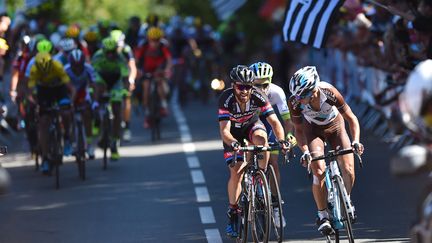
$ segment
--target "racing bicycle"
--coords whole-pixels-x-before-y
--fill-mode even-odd
[[[351,148],[341,149],[337,148],[336,150],[330,150],[324,155],[313,158],[311,162],[315,161],[326,160],[325,180],[325,184],[327,191],[327,200],[329,208],[330,220],[332,227],[334,230],[334,234],[329,235],[325,235],[327,242],[340,242],[340,232],[345,231],[349,243],[354,243],[354,238],[352,226],[353,223],[356,218],[355,209],[348,194],[344,185],[343,179],[336,159],[339,156],[354,153],[358,159],[361,169],[363,165],[360,155],[357,153],[355,148]],[[310,161],[307,166],[309,174],[310,172],[311,174]]]

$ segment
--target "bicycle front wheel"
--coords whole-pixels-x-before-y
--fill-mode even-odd
[[[77,137],[77,144],[76,159],[78,166],[79,177],[84,181],[86,177],[85,172],[85,164],[86,160],[85,155],[85,141],[84,128],[82,123],[78,122],[76,125],[76,130],[77,134],[76,139]]]
[[[103,124],[102,122],[103,128],[102,135],[103,155],[103,170],[106,170],[107,168],[108,153],[108,149],[110,145],[110,138],[111,126],[111,122],[110,118],[109,109],[107,108],[103,117]]]
[[[266,172],[267,176],[270,189],[271,195],[270,200],[271,198],[271,217],[272,229],[276,238],[276,241],[280,243],[283,241],[283,213],[282,204],[283,204],[280,191],[279,186],[274,168],[270,163]],[[275,217],[274,210],[272,209],[277,209],[279,213],[279,217],[277,218]]]
[[[271,208],[269,188],[267,180],[265,174],[262,170],[258,170],[254,176],[253,181],[253,189],[251,210],[252,231],[252,235],[255,242],[268,242],[269,238],[269,234],[271,214]]]
[[[240,203],[240,207],[241,211],[238,216],[238,221],[239,219],[238,226],[238,236],[236,240],[237,243],[246,243],[248,239],[248,215],[250,215],[249,209],[250,209],[248,200],[247,199],[247,194],[246,192],[242,192],[241,196],[240,196],[242,200]]]
[[[345,187],[343,183],[342,177],[338,176],[336,176],[335,183],[336,188],[337,186],[338,196],[340,200],[340,207],[342,220],[346,234],[348,238],[348,242],[353,243],[354,243],[354,238],[352,230],[352,222],[348,210],[349,199],[344,196],[344,194],[347,195]],[[338,231],[336,235],[336,242],[340,242],[340,230]]]

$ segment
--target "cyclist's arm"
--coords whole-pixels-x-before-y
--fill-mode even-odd
[[[277,139],[277,141],[284,140],[285,140],[284,130],[276,114],[272,114],[266,117],[266,118],[269,123],[270,124]]]
[[[303,124],[304,118],[302,118],[301,112],[299,109],[299,104],[294,102],[293,98],[288,99],[288,105],[291,115],[291,120],[293,124],[294,128],[294,133],[298,146],[301,150],[302,152],[309,151],[306,139],[304,133],[304,128]]]
[[[271,87],[272,91],[272,98],[275,102],[279,113],[280,114],[283,121],[283,127],[286,135],[290,133],[293,133],[293,125],[291,121],[291,117],[289,109],[287,103],[286,96],[283,90],[283,89],[276,85],[272,85]]]
[[[33,93],[34,93],[37,82],[37,81],[40,77],[40,75],[35,66],[33,64],[33,66],[29,72],[28,80],[27,85],[26,92],[27,98],[31,103],[35,103],[35,101],[33,97]]]
[[[220,133],[221,137],[224,143],[230,145],[234,142],[238,142],[233,136],[230,131],[231,123],[231,121],[229,120],[221,120],[219,121]]]
[[[129,84],[132,85],[134,84],[137,76],[137,68],[136,63],[131,47],[127,45],[125,48],[128,55],[128,62],[129,74],[128,81],[129,79]]]
[[[162,49],[166,60],[166,63],[165,70],[164,70],[166,75],[169,77],[172,69],[172,57],[171,53],[167,47],[165,47]]]
[[[352,111],[350,107],[346,104],[345,111],[342,115],[347,122],[348,122],[350,133],[352,137],[353,141],[360,142],[360,128],[358,120],[354,113]]]
[[[298,145],[302,152],[309,151],[306,139],[305,138],[304,132],[304,128],[301,121],[300,123],[297,122],[293,122],[294,124],[295,137]]]
[[[19,79],[19,70],[16,68],[15,67],[12,71],[11,79],[10,84],[10,93],[11,97],[14,96],[16,96],[16,91]]]
[[[336,100],[335,105],[338,109],[343,117],[348,123],[350,132],[350,134],[352,137],[353,141],[360,142],[360,128],[359,123],[357,118],[349,106],[345,101],[343,97],[340,93],[335,87],[332,91],[335,95]]]

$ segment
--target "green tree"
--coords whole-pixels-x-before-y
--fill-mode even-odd
[[[74,22],[78,22],[86,26],[88,26],[96,23],[100,20],[110,20],[116,22],[121,26],[125,27],[127,21],[130,17],[135,15],[144,19],[149,13],[153,13],[157,14],[163,18],[167,18],[174,14],[174,8],[168,5],[161,4],[154,0],[127,1],[111,0],[82,0],[78,1],[65,1],[62,7],[63,16],[63,20],[68,23]]]

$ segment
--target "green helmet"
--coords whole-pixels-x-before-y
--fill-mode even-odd
[[[125,36],[121,30],[114,30],[110,32],[110,37],[113,39],[118,43],[122,41],[124,41],[125,37]]]
[[[111,37],[107,37],[102,40],[102,48],[104,52],[111,51],[112,51],[116,50],[117,46],[117,42],[112,38]]]
[[[49,40],[43,39],[41,40],[40,40],[37,44],[36,48],[38,52],[38,53],[42,53],[42,52],[46,53],[50,53],[52,49],[53,45],[52,44]]]

